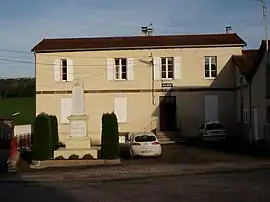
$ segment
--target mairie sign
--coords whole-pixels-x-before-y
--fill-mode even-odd
[[[172,88],[173,86],[173,84],[171,83],[162,83],[162,88]]]

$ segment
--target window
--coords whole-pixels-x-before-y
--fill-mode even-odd
[[[243,103],[241,103],[237,112],[237,122],[239,123],[243,123],[243,116],[244,118],[243,113]]]
[[[243,121],[244,123],[248,123],[249,119],[248,121],[248,111],[249,110],[245,109],[243,111]]]
[[[69,123],[68,117],[71,115],[72,103],[72,98],[61,98],[61,123],[65,124],[68,123]]]
[[[270,106],[267,106],[266,111],[266,120],[267,124],[270,124]]]
[[[218,123],[210,123],[212,124],[207,124],[206,126],[206,130],[217,130],[224,129],[224,126],[222,124]]]
[[[173,79],[173,72],[174,66],[173,57],[168,57],[164,58],[161,58],[161,73],[162,79]]]
[[[144,135],[140,136],[136,136],[135,138],[135,142],[151,142],[156,141],[156,137],[152,135]]]
[[[114,101],[114,113],[116,114],[118,121],[118,123],[126,123],[127,121],[127,98],[125,97],[116,97]]]
[[[117,60],[116,58],[114,62],[115,68],[115,79],[118,80],[127,80],[127,59],[125,58],[117,58]]]
[[[215,78],[217,75],[217,57],[215,56],[208,56],[206,57],[205,58],[205,78]]]
[[[67,64],[68,64],[66,59],[62,59],[60,65],[61,63],[61,80],[63,81],[67,81],[68,78],[67,73],[68,75],[67,68],[68,70]]]

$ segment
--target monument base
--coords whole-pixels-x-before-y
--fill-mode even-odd
[[[74,138],[70,137],[66,139],[66,148],[69,149],[86,149],[91,148],[91,143],[90,138],[86,137],[80,138]]]
[[[84,155],[88,154],[92,155],[94,159],[97,159],[98,157],[98,149],[92,148],[72,149],[64,148],[60,148],[54,151],[54,158],[61,156],[65,159],[69,159],[70,156],[74,154],[78,155],[80,157],[78,158],[83,158]]]

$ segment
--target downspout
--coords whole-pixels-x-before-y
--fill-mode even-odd
[[[250,136],[249,140],[250,138],[250,143],[252,143],[253,139],[253,135],[252,124],[253,126],[252,121],[252,91],[251,87],[252,85],[252,81],[250,81],[249,84],[249,128]]]
[[[152,76],[151,81],[151,87],[152,101],[153,106],[155,106],[155,87],[154,72],[154,63],[152,53],[150,54],[151,60],[150,64],[151,72],[151,78]]]

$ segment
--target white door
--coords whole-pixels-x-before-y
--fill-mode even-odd
[[[219,120],[218,115],[218,96],[216,95],[209,95],[205,96],[205,121],[217,121]]]
[[[259,117],[259,110],[257,109],[253,109],[253,122],[254,126],[253,124],[254,132],[254,139],[255,141],[259,139],[259,119],[258,121]]]

